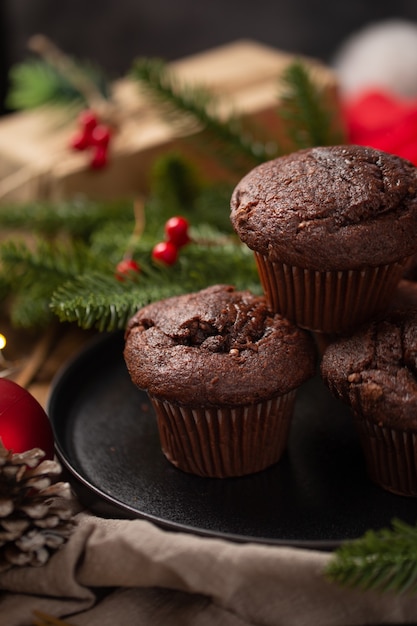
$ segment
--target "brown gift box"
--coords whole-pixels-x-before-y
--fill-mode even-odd
[[[0,201],[24,201],[36,199],[58,200],[84,194],[93,199],[127,197],[146,191],[149,168],[155,156],[177,145],[176,131],[163,119],[158,111],[141,92],[139,84],[125,77],[113,84],[113,99],[123,118],[123,123],[112,141],[109,165],[102,170],[94,171],[88,168],[88,157],[84,152],[76,153],[68,149],[69,141],[76,129],[76,121],[69,122],[62,110],[38,109],[9,115],[0,120]],[[241,40],[174,62],[169,66],[182,84],[202,86],[209,89],[219,98],[220,114],[226,115],[232,112],[242,117],[247,116],[268,129],[275,138],[283,134],[281,124],[276,113],[279,102],[279,79],[286,67],[295,60],[295,56],[252,41]],[[337,103],[337,83],[331,70],[312,59],[303,59],[311,68],[315,82],[328,94],[329,102]],[[195,149],[189,153],[213,178],[225,175],[214,162],[210,162]],[[182,147],[187,146],[190,151],[191,142],[181,142]]]

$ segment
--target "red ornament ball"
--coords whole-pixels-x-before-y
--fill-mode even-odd
[[[174,216],[167,220],[165,227],[165,233],[167,240],[171,242],[178,248],[183,246],[187,244],[190,240],[189,233],[188,235],[189,223],[185,218],[181,216]]]
[[[11,450],[16,453],[24,452],[36,448],[42,449],[48,459],[54,459],[54,438],[52,428],[46,412],[35,398],[25,389],[9,379],[0,378],[0,437],[6,449]]]
[[[156,262],[164,264],[169,266],[174,265],[177,260],[178,256],[178,249],[172,242],[168,241],[164,241],[156,244],[152,251],[152,257]]]
[[[115,276],[120,282],[124,282],[126,278],[133,278],[136,273],[137,275],[140,271],[140,267],[136,261],[127,257],[126,259],[122,259],[118,264],[117,263]]]

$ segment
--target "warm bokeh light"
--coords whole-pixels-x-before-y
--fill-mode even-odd
[[[5,348],[7,341],[6,342],[6,337],[2,334],[0,332],[0,350],[3,350]]]

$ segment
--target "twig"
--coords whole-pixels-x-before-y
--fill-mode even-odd
[[[38,34],[31,37],[28,42],[28,47],[58,70],[84,97],[89,106],[93,109],[98,112],[101,118],[112,124],[115,128],[119,125],[114,104],[109,100],[104,97],[94,83],[85,73],[80,70],[70,57],[63,52],[52,42],[46,36]]]
[[[38,342],[24,366],[17,376],[13,379],[16,383],[25,388],[29,386],[44,363],[49,354],[58,334],[59,325],[51,325]]]
[[[36,53],[47,61],[64,75],[84,96],[91,105],[107,106],[107,102],[92,81],[88,80],[84,74],[77,67],[73,61],[45,36],[39,34],[31,37],[28,42],[29,49]]]

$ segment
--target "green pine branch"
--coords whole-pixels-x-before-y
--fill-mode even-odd
[[[2,271],[16,277],[21,276],[23,280],[29,282],[41,272],[45,275],[56,276],[68,276],[80,272],[83,268],[92,258],[88,247],[82,244],[72,244],[67,245],[57,242],[50,242],[40,239],[33,246],[25,243],[24,241],[8,240],[0,244],[0,252],[2,264]]]
[[[279,107],[276,113],[285,121],[285,131],[295,147],[299,149],[318,146],[343,144],[346,140],[342,129],[334,118],[335,114],[334,108],[330,109],[325,100],[325,92],[312,79],[311,72],[302,61],[298,60],[288,66],[281,77],[281,86],[283,90]]]
[[[0,293],[9,293],[7,304],[13,325],[26,327],[45,325],[54,314],[64,321],[75,321],[83,326],[109,329],[123,326],[129,316],[140,304],[187,290],[193,291],[214,281],[235,283],[235,276],[245,288],[252,282],[256,288],[258,282],[251,253],[238,243],[232,231],[229,218],[230,189],[226,192],[223,186],[202,184],[190,163],[177,154],[164,155],[155,162],[151,178],[151,191],[143,206],[143,232],[136,233],[134,203],[130,202],[95,202],[82,199],[60,202],[37,202],[21,205],[0,207],[0,226],[4,232],[17,230],[31,237],[5,239],[0,245]],[[166,271],[151,264],[151,251],[156,242],[164,237],[164,224],[169,217],[179,213],[187,216],[191,226],[190,233],[195,243],[181,251],[179,263]],[[142,267],[137,288],[132,282],[121,285],[114,277],[116,265],[128,251]],[[33,242],[34,231],[39,238]],[[116,305],[112,298],[118,298]]]
[[[131,222],[133,218],[132,201],[99,202],[83,198],[58,202],[35,201],[24,204],[12,204],[4,203],[0,205],[0,228],[34,232],[50,237],[56,236],[64,230],[66,234],[72,237],[88,240],[95,231],[106,223],[116,221],[122,225]]]
[[[151,170],[150,183],[153,199],[163,206],[169,207],[172,214],[181,213],[185,212],[189,213],[203,189],[203,183],[195,165],[178,152],[169,152],[159,157],[155,162]]]
[[[96,268],[102,267],[103,263],[93,257],[88,247],[82,244],[70,244],[64,245],[58,242],[49,242],[41,239],[34,245],[29,245],[23,241],[8,240],[0,244],[0,254],[1,268],[0,281],[11,295],[12,304],[10,310],[10,319],[15,326],[28,327],[35,327],[44,326],[51,320],[52,314],[49,305],[51,294],[61,283],[73,276],[83,272],[85,268],[94,264]]]
[[[77,225],[75,210],[71,229],[64,231],[70,204],[61,212],[59,203],[55,214],[60,217],[50,223],[49,208],[43,203],[31,206],[33,221],[47,226],[47,235],[34,242],[32,237],[26,241],[13,238],[0,243],[0,288],[9,292],[8,302],[10,319],[15,326],[34,327],[43,326],[49,322],[52,315],[57,315],[61,321],[75,322],[84,328],[94,327],[100,330],[122,328],[131,315],[138,307],[151,301],[179,293],[197,290],[215,282],[223,282],[259,291],[259,282],[252,253],[230,233],[218,228],[215,219],[203,221],[203,214],[211,214],[205,188],[194,200],[194,206],[189,207],[191,227],[190,232],[193,242],[181,250],[178,262],[172,267],[167,268],[154,265],[151,260],[152,249],[156,242],[162,239],[165,220],[172,215],[169,207],[155,198],[145,204],[145,230],[132,244],[133,212],[130,207],[130,218],[122,211],[122,220],[116,220],[111,211],[109,220],[96,216],[94,232],[90,232],[91,225],[88,221],[88,234]],[[128,281],[121,283],[115,279],[115,267],[128,248],[142,269],[136,282]],[[228,204],[219,205],[216,199],[216,209],[228,216]],[[84,211],[78,215],[81,223],[86,228]],[[207,206],[197,206],[204,196]],[[81,232],[85,233],[83,237],[74,237]],[[52,224],[54,235],[50,236]]]
[[[252,167],[272,157],[270,142],[263,143],[259,138],[255,138],[244,129],[241,122],[236,116],[232,115],[225,119],[220,115],[218,99],[208,90],[201,87],[181,84],[172,72],[168,68],[165,62],[159,59],[142,58],[135,61],[131,71],[132,77],[140,83],[143,89],[165,115],[170,124],[177,128],[182,134],[191,135],[201,130],[204,134],[200,141],[204,144],[206,150],[210,147],[215,153],[218,159],[222,158],[229,167],[238,171]]]
[[[148,227],[158,220],[160,225],[164,218],[177,214],[185,215],[193,224],[203,222],[221,231],[232,232],[232,228],[230,220],[230,198],[233,190],[234,184],[216,182],[215,184],[204,182],[200,173],[192,162],[191,162],[179,152],[169,152],[156,159],[151,171],[150,181],[151,193],[147,200],[148,209],[147,214]]]
[[[57,288],[52,294],[50,300],[50,308],[61,322],[74,322],[83,328],[95,328],[101,332],[125,328],[127,321],[141,307],[151,302],[175,295],[199,290],[211,284],[225,283],[234,285],[240,289],[249,289],[256,293],[260,291],[259,281],[252,253],[245,247],[234,241],[219,244],[213,232],[208,229],[201,229],[198,235],[205,235],[204,243],[189,244],[181,251],[179,260],[173,267],[163,267],[150,262],[150,250],[141,256],[137,255],[141,270],[140,274],[129,280],[122,282],[116,280],[113,273],[85,272],[71,278]]]
[[[72,81],[49,62],[42,59],[33,58],[12,67],[9,73],[10,86],[6,100],[6,105],[12,109],[20,110],[31,109],[45,105],[54,105],[61,106],[76,103],[82,106],[88,106],[84,94],[74,85]],[[86,76],[95,86],[105,99],[109,97],[109,84],[102,70],[87,63],[83,64],[78,61],[73,61],[80,73]]]
[[[328,579],[341,585],[366,590],[375,590],[383,592],[391,591],[399,593],[417,593],[417,526],[412,526],[395,519],[392,523],[392,528],[366,532],[364,536],[356,540],[347,542],[335,551],[325,573]]]
[[[72,322],[85,329],[94,328],[101,332],[112,331],[125,328],[130,317],[142,306],[155,299],[160,299],[181,291],[181,286],[166,282],[162,284],[147,282],[146,286],[139,282],[128,280],[124,283],[117,281],[113,275],[104,275],[98,272],[79,275],[58,287],[51,297],[50,302],[51,309],[61,322]]]
[[[286,152],[276,137],[261,138],[259,129],[258,134],[250,133],[243,126],[241,120],[234,116],[224,119],[218,113],[218,102],[211,93],[200,87],[181,85],[162,60],[145,58],[137,60],[132,69],[132,75],[141,85],[147,94],[155,101],[170,123],[179,127],[183,134],[191,135],[197,131],[203,131],[199,138],[206,151],[210,144],[214,146],[218,160],[223,157],[229,167],[234,165],[239,171],[243,168],[247,170],[262,162]],[[281,76],[276,78],[282,88],[277,115],[284,120],[284,132],[293,150],[322,145],[334,145],[346,141],[343,131],[335,116],[335,112],[326,101],[325,90],[320,88],[313,79],[312,73],[302,61],[296,60],[288,66]]]

